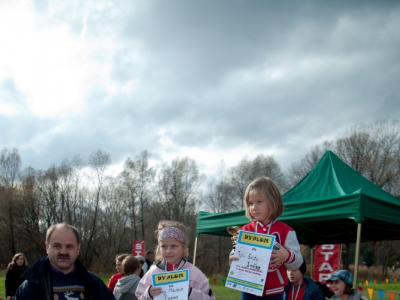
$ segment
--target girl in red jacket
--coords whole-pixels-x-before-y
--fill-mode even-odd
[[[255,232],[265,234],[274,235],[277,249],[272,251],[270,261],[267,277],[262,297],[242,292],[242,300],[250,300],[254,299],[261,300],[282,300],[283,296],[284,288],[288,281],[286,273],[287,269],[292,270],[299,269],[303,260],[300,250],[300,246],[295,231],[288,225],[280,221],[276,220],[284,211],[284,206],[280,192],[275,183],[269,177],[261,177],[256,179],[248,185],[244,197],[244,201],[246,209],[246,215],[252,222],[242,227],[242,230]],[[231,256],[229,260],[238,260],[237,257]]]

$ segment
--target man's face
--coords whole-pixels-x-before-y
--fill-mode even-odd
[[[292,284],[297,285],[301,283],[303,278],[303,275],[299,269],[295,270],[287,270],[287,275],[289,280]]]
[[[77,240],[72,230],[67,228],[56,228],[53,232],[50,239],[49,243],[46,242],[46,252],[52,265],[57,269],[63,273],[66,274],[72,271],[74,267],[75,262],[79,254],[80,249],[80,245],[77,244]]]
[[[147,259],[151,262],[155,261],[154,260],[154,253],[150,253],[152,254],[148,254],[146,257],[146,259]]]

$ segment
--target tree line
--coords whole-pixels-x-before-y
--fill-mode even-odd
[[[327,150],[331,150],[349,165],[368,179],[394,195],[400,195],[400,124],[398,119],[384,119],[354,126],[335,140],[325,142],[312,148],[300,162],[293,163],[286,171],[282,171],[280,166],[272,156],[259,155],[253,159],[245,157],[235,166],[226,169],[223,161],[213,176],[207,177],[199,171],[196,161],[188,157],[176,158],[170,162],[162,162],[154,167],[150,165],[151,154],[146,150],[131,158],[126,159],[121,172],[114,176],[107,176],[107,170],[113,165],[110,154],[99,149],[90,155],[86,164],[77,156],[52,165],[46,170],[39,170],[29,167],[22,169],[22,160],[17,149],[4,148],[1,152],[0,163],[0,262],[4,269],[14,253],[23,252],[31,263],[45,255],[44,241],[46,229],[52,224],[65,221],[77,227],[82,235],[80,259],[88,268],[97,271],[113,268],[115,254],[125,252],[131,252],[133,240],[145,240],[147,249],[155,249],[156,243],[154,232],[160,219],[178,220],[190,228],[189,251],[193,254],[197,212],[201,209],[213,212],[226,212],[243,209],[243,194],[250,181],[259,176],[269,176],[276,182],[282,193],[286,192],[306,175]],[[223,273],[227,271],[227,256],[232,247],[229,238],[203,235],[199,237],[196,264],[207,274]],[[397,241],[363,245],[362,254],[377,264],[387,266],[400,258]]]

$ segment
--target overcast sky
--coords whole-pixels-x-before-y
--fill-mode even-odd
[[[110,153],[114,164],[121,165],[127,157],[133,158],[146,149],[155,161],[169,161],[174,158],[187,156],[197,161],[202,172],[208,174],[216,172],[221,159],[230,168],[246,155],[251,159],[259,154],[273,155],[283,170],[301,159],[314,146],[338,136],[353,125],[384,118],[400,117],[400,1],[363,1],[181,0],[57,1],[0,0],[0,148],[17,148],[23,160],[23,168],[46,169],[78,154],[86,161],[91,153],[99,149]]]

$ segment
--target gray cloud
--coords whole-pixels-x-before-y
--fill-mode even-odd
[[[88,39],[108,38],[118,45],[113,53],[97,52],[96,61],[111,64],[111,79],[119,88],[133,81],[135,88],[110,95],[104,87],[98,86],[87,97],[85,110],[64,121],[35,119],[31,116],[1,117],[0,125],[13,129],[1,138],[0,146],[19,149],[26,163],[41,169],[79,153],[83,158],[99,148],[110,153],[116,163],[145,149],[159,157],[158,132],[163,129],[178,147],[205,147],[211,144],[228,152],[239,145],[251,144],[262,153],[271,147],[285,149],[284,154],[276,156],[284,167],[300,159],[315,143],[338,134],[356,123],[399,115],[399,80],[400,3],[396,1],[293,1],[285,3],[266,1],[122,1],[112,5],[100,2],[83,4],[72,1],[58,9],[55,15],[69,25],[74,34],[79,35],[84,31]],[[34,139],[60,125],[59,121],[66,124],[65,130],[48,136],[48,141],[38,150],[33,151],[22,141]],[[44,16],[57,7],[53,2],[35,1],[37,12]]]

